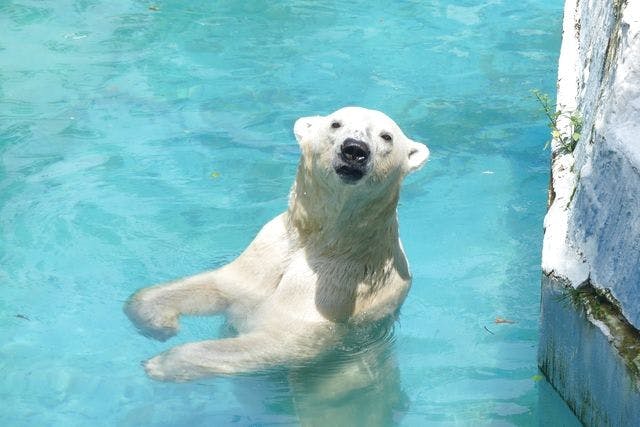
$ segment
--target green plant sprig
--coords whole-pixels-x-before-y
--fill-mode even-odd
[[[551,130],[552,141],[554,138],[559,142],[563,151],[567,153],[572,153],[575,149],[576,145],[580,138],[583,124],[582,118],[578,112],[574,111],[565,111],[561,108],[556,108],[549,95],[539,90],[535,89],[531,91],[541,105],[544,113],[549,121],[548,125]],[[563,135],[558,126],[558,120],[563,117],[569,118],[570,128],[568,134]],[[545,149],[550,145],[551,139],[545,145]]]

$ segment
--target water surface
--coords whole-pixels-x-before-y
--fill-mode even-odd
[[[260,2],[108,1],[14,1],[0,2],[0,399],[0,424],[9,426],[134,425],[173,426],[297,424],[296,405],[308,407],[310,413],[332,413],[331,404],[313,400],[336,390],[309,388],[315,372],[292,388],[285,373],[175,385],[154,382],[146,378],[138,362],[179,343],[219,336],[220,319],[184,319],[181,335],[163,344],[138,335],[120,310],[125,299],[137,288],[222,265],[238,254],[266,221],[285,209],[299,154],[291,130],[296,117],[330,112],[347,104],[382,110],[395,119],[410,137],[428,144],[433,154],[426,168],[406,180],[399,209],[401,233],[415,279],[385,360],[393,361],[391,388],[344,398],[364,401],[364,407],[388,408],[386,425],[575,425],[577,421],[537,370],[540,255],[548,176],[547,127],[529,90],[554,91],[562,8],[561,0],[497,1],[362,2],[300,1]],[[366,416],[357,410],[345,418]],[[495,323],[499,317],[515,323]]]

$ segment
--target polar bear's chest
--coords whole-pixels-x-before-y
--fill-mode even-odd
[[[302,254],[297,253],[290,257],[288,263],[279,277],[277,283],[265,283],[261,285],[270,288],[268,296],[260,301],[257,305],[236,305],[227,312],[228,319],[239,332],[245,332],[270,326],[285,329],[291,325],[311,321],[315,323],[323,320],[315,308],[315,285],[317,281],[317,276],[310,267]]]
[[[402,303],[409,287],[409,281],[401,278],[392,266],[387,268],[382,283],[372,283],[372,278],[363,273],[362,266],[349,260],[321,259],[311,259],[301,250],[292,256],[277,285],[270,296],[262,301],[259,305],[242,316],[243,321],[236,326],[245,331],[277,323],[286,328],[294,324],[333,322],[341,323],[345,322],[366,323],[395,314]]]

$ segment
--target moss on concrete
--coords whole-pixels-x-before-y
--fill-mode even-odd
[[[572,305],[577,309],[584,311],[590,321],[598,326],[596,322],[601,322],[608,330],[610,343],[614,346],[623,360],[634,380],[637,391],[640,391],[640,331],[630,324],[621,312],[619,304],[608,290],[594,287],[588,280],[577,289],[569,286],[565,289],[566,296],[559,298],[565,298],[571,301]]]

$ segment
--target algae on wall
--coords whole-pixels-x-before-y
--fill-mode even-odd
[[[606,324],[599,321],[594,321],[592,308],[593,300],[584,304],[584,300],[594,298],[586,291],[577,296],[566,291],[572,287],[562,280],[551,276],[544,276],[542,287],[542,312],[541,335],[539,349],[539,367],[581,421],[587,426],[633,426],[640,425],[640,394],[638,390],[638,377],[630,374],[628,362],[622,359],[610,342]],[[605,311],[599,314],[607,317],[609,312]],[[599,310],[608,310],[607,306]]]

